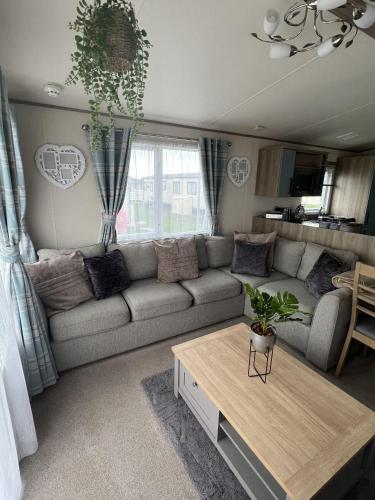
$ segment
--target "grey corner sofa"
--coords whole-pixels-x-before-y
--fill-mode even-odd
[[[277,238],[274,255],[274,268],[269,277],[262,278],[249,275],[231,274],[230,267],[233,251],[233,237],[211,237],[197,236],[196,240],[201,275],[198,279],[169,284],[160,283],[157,279],[157,259],[152,242],[136,242],[109,245],[108,252],[118,248],[122,253],[132,280],[130,287],[121,293],[100,301],[90,300],[70,310],[57,313],[49,317],[49,328],[52,348],[58,371],[62,371],[167,338],[246,314],[251,318],[252,312],[243,290],[243,282],[269,293],[288,290],[298,297],[301,309],[312,313],[311,317],[303,317],[303,323],[287,322],[277,326],[278,335],[323,370],[327,370],[336,363],[345,337],[351,310],[351,292],[346,289],[339,289],[325,295],[319,300],[313,297],[304,286],[304,280],[325,247],[313,244]],[[105,254],[104,245],[96,245],[74,249],[53,250],[43,249],[38,252],[39,258],[44,259],[59,254],[79,250],[87,257]],[[357,259],[354,253],[330,249],[353,267]]]

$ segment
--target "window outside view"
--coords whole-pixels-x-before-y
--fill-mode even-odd
[[[141,140],[137,139],[133,144],[128,179],[126,197],[122,208],[118,215],[116,227],[119,241],[129,239],[143,239],[163,237],[185,234],[203,233],[208,232],[208,223],[203,189],[200,158],[197,141],[164,140],[160,141],[151,139]]]

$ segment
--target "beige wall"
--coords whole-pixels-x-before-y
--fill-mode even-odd
[[[80,126],[89,120],[89,115],[84,113],[22,104],[15,104],[22,156],[24,165],[28,201],[27,220],[30,233],[37,248],[46,247],[56,248],[63,247],[72,247],[89,244],[96,242],[100,228],[101,208],[84,133]],[[223,233],[228,234],[234,230],[251,231],[253,215],[274,208],[275,204],[289,206],[295,206],[298,200],[294,199],[277,199],[258,197],[254,196],[258,152],[260,148],[271,145],[272,141],[222,134],[204,132],[185,128],[154,124],[145,124],[141,131],[147,133],[192,138],[197,138],[202,135],[229,139],[232,143],[230,156],[247,156],[251,159],[252,169],[250,178],[242,188],[235,188],[226,176],[221,211],[221,227]],[[66,190],[56,187],[43,178],[35,166],[34,155],[37,148],[44,143],[71,144],[82,150],[86,159],[86,173],[76,185]],[[332,161],[336,159],[336,154],[333,150],[329,158]],[[118,125],[125,125],[127,120],[119,120]]]

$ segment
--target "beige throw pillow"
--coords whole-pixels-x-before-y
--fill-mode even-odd
[[[37,293],[42,301],[47,307],[48,314],[58,311],[67,310],[72,308],[81,303],[93,298],[93,294],[87,273],[84,267],[83,258],[81,252],[74,252],[68,255],[62,255],[58,256],[32,264],[26,264],[25,267]]]
[[[195,237],[187,238],[171,239],[153,242],[158,259],[158,278],[161,282],[170,283],[186,280],[194,279],[199,277],[199,271],[197,251]]]
[[[272,243],[272,245],[268,255],[268,270],[271,271],[273,265],[274,251],[274,246],[277,235],[277,232],[265,233],[242,233],[235,231],[234,234],[234,240],[247,241],[253,243]]]

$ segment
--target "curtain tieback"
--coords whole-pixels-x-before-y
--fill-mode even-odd
[[[115,226],[116,222],[116,218],[117,216],[112,214],[102,213],[102,219],[103,223],[105,223],[109,224],[113,226]]]
[[[11,263],[15,263],[19,261],[21,257],[20,256],[19,245],[16,245],[12,246],[0,247],[0,257],[4,262]]]

